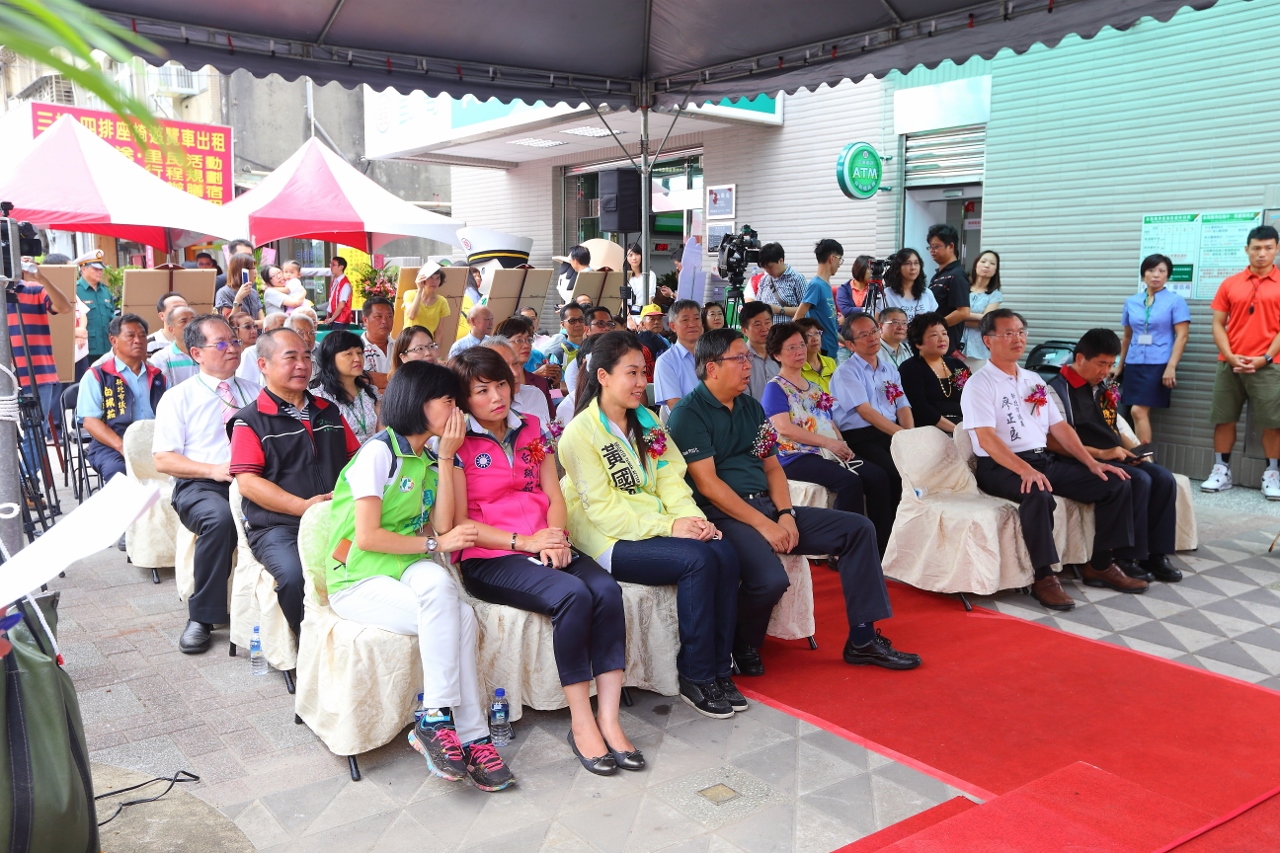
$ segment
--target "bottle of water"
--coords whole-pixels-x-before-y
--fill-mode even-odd
[[[251,673],[256,676],[265,676],[269,671],[269,666],[262,649],[260,634],[260,626],[255,625],[250,643],[250,655]]]
[[[417,697],[418,708],[414,711],[415,724],[421,721],[422,718],[425,714],[426,710],[423,704],[424,700],[424,693],[418,693],[416,699]]]
[[[514,736],[509,720],[510,706],[503,688],[496,688],[490,706],[489,721],[490,735],[494,746],[507,746]]]

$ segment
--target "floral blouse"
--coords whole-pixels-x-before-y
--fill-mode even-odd
[[[807,388],[798,387],[779,375],[770,379],[762,394],[761,403],[768,418],[786,411],[792,423],[808,431],[825,437],[840,439],[840,434],[835,425],[832,412],[834,399],[815,382],[810,381]],[[784,465],[803,455],[821,453],[817,446],[799,443],[778,434],[778,459]]]

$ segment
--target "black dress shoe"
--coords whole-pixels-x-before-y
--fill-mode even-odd
[[[211,644],[211,633],[213,628],[211,624],[189,620],[179,640],[180,651],[187,654],[200,654],[208,651]]]
[[[612,748],[606,740],[605,743],[608,750],[614,761],[617,768],[630,771],[638,771],[644,769],[646,765],[644,757],[641,751],[637,749],[627,752],[619,751]]]
[[[584,757],[576,746],[572,731],[567,732],[567,740],[574,754],[585,769],[594,774],[604,776],[614,775],[617,770],[617,764],[613,754],[608,754],[593,758]]]
[[[851,641],[847,642],[843,650],[843,658],[846,663],[852,665],[865,665],[872,664],[895,670],[906,670],[918,667],[922,662],[919,656],[894,650],[889,640],[881,635],[878,629],[875,638],[869,643],[863,646],[855,646]]]
[[[1152,577],[1156,580],[1168,583],[1175,583],[1181,581],[1183,577],[1181,571],[1172,566],[1167,555],[1152,555],[1145,563],[1145,567]]]
[[[1144,564],[1135,560],[1123,559],[1116,559],[1114,562],[1119,566],[1124,574],[1131,578],[1150,582],[1154,579],[1153,575]]]
[[[721,677],[716,679],[716,683],[724,697],[731,707],[736,712],[744,712],[749,709],[749,705],[746,699],[736,686],[731,677]]]
[[[734,709],[721,691],[716,681],[698,684],[680,676],[679,681],[681,700],[705,716],[715,719],[727,719],[733,717]]]
[[[118,550],[123,552],[127,550],[126,535],[122,534],[120,538],[117,543]]]
[[[732,655],[740,675],[749,676],[762,676],[765,671],[763,663],[758,651],[752,647],[744,645],[736,648]]]

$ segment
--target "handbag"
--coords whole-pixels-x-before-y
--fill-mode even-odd
[[[55,637],[59,592],[21,600],[14,606],[24,620],[7,633],[13,649],[3,660],[4,678],[0,690],[0,785],[11,794],[0,798],[0,845],[12,853],[81,853],[98,853],[100,847],[89,760],[75,687],[60,663]]]

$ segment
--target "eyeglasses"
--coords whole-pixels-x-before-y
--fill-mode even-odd
[[[1007,340],[1012,340],[1019,339],[1024,340],[1028,338],[1028,332],[1024,329],[1015,331],[1008,331],[998,334],[992,333],[985,336],[988,337]]]
[[[415,354],[430,351],[439,350],[439,344],[434,342],[426,345],[420,345],[409,348],[404,352]]]
[[[579,325],[585,323],[584,319],[580,318],[568,318],[563,322],[573,325]]]
[[[901,328],[906,328],[908,324],[906,321],[886,321],[881,324],[883,328],[885,326]]]
[[[880,331],[878,330],[872,330],[855,335],[852,339],[853,342],[857,342],[869,338],[880,336]]]
[[[801,353],[807,351],[807,347],[802,345],[800,346],[787,346],[782,348],[782,352],[787,353]]]
[[[240,331],[246,331],[257,328],[256,324],[252,323],[247,323],[235,326],[234,328]]]
[[[808,341],[822,341],[822,332],[813,332],[805,335],[805,339]]]
[[[616,322],[612,321],[605,322],[603,321],[592,321],[590,324],[591,328],[614,329],[618,328]]]
[[[738,356],[726,356],[715,359],[713,361],[721,362],[725,362],[729,361],[736,362],[741,366],[746,365],[749,360],[749,355],[744,353]]]
[[[198,348],[214,348],[221,352],[225,352],[228,348],[233,346],[238,348],[242,346],[241,342],[237,339],[230,339],[228,340],[223,340],[207,343],[203,345],[199,345]]]

